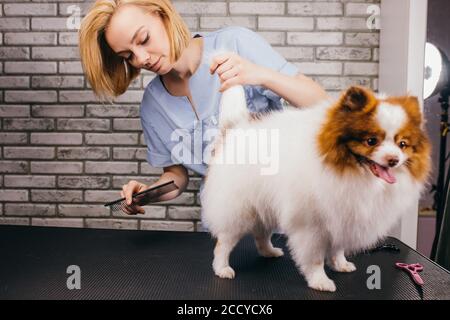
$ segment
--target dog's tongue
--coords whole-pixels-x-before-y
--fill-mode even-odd
[[[390,171],[390,169],[382,166],[374,162],[371,162],[370,164],[370,168],[373,174],[378,177],[382,179],[388,183],[392,184],[396,182],[396,178],[392,174]]]

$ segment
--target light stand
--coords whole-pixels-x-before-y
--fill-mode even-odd
[[[437,247],[442,248],[443,246],[439,244],[440,238],[447,238],[447,236],[441,237],[442,222],[445,213],[448,183],[445,183],[446,171],[446,152],[447,136],[449,128],[448,115],[450,88],[450,81],[449,77],[450,71],[450,64],[444,52],[439,49],[430,43],[426,43],[425,50],[425,69],[424,92],[424,99],[439,93],[440,94],[439,101],[441,107],[440,128],[439,162],[438,171],[437,185],[433,185],[432,192],[435,191],[433,209],[436,209],[436,217],[435,236],[430,257],[436,261]],[[448,234],[449,230],[442,230]]]
[[[445,186],[444,181],[446,174],[446,154],[447,136],[449,128],[448,119],[449,97],[450,91],[447,85],[440,93],[439,102],[441,106],[440,137],[439,156],[438,178],[435,187],[434,202],[434,208],[436,212],[435,238],[434,239],[430,258],[436,261],[436,252],[441,229],[444,211],[445,200]]]

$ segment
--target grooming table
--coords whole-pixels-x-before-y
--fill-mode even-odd
[[[298,272],[285,246],[286,239],[280,235],[273,235],[274,245],[283,247],[286,256],[279,258],[265,258],[258,256],[253,240],[250,236],[242,239],[231,255],[230,265],[236,270],[236,278],[232,280],[220,279],[214,275],[211,267],[214,242],[208,233],[84,229],[10,226],[0,226],[0,299],[208,299],[249,299],[253,300],[306,299],[450,299],[450,273],[393,237],[384,242],[395,244],[401,252],[381,251],[360,254],[349,259],[355,263],[358,269],[353,273],[336,273],[326,269],[328,275],[336,282],[337,291],[333,293],[318,292],[308,288],[304,279]],[[407,273],[395,268],[394,264],[399,261],[410,263],[421,263],[425,269],[420,274],[425,282],[422,292],[414,284]],[[371,265],[378,265],[381,270],[381,289],[368,290],[366,283],[369,275],[366,268]],[[71,274],[66,273],[69,265],[78,265],[81,270],[81,289],[68,290],[66,283]]]

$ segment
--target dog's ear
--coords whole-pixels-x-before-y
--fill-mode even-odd
[[[418,98],[414,96],[409,95],[404,97],[402,103],[404,107],[407,111],[412,121],[423,129],[424,116],[421,108],[420,105]]]
[[[417,114],[421,114],[422,112],[419,102],[418,98],[419,97],[415,96],[408,95],[404,97],[404,101],[403,104],[410,110]]]
[[[350,112],[363,110],[366,106],[373,105],[376,99],[370,91],[362,87],[356,86],[352,86],[346,90],[346,91],[342,96],[340,100],[340,104],[341,108],[345,111],[349,111]]]

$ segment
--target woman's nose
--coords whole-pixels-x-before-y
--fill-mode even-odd
[[[140,67],[141,68],[145,66],[146,62],[148,62],[150,59],[150,55],[144,50],[140,50],[134,54],[136,54],[136,55],[138,67]]]

